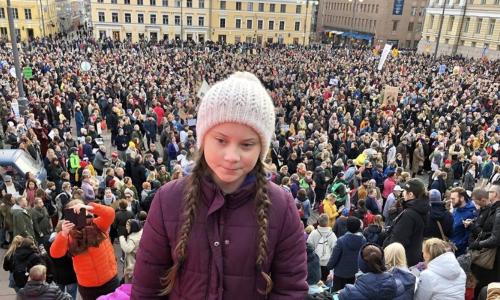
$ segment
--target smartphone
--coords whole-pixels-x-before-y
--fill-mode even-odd
[[[63,214],[64,219],[73,223],[77,229],[81,229],[85,227],[86,225],[86,210],[85,208],[81,208],[79,213],[77,214],[75,213],[73,209],[64,209]]]

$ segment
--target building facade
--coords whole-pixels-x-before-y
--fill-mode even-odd
[[[500,0],[445,0],[431,0],[428,7],[424,24],[423,33],[423,37],[417,50],[422,53],[434,54],[437,48],[437,55],[451,55],[460,54],[469,57],[473,57],[480,58],[485,56],[489,58],[500,59]],[[438,44],[438,36],[440,36]]]
[[[56,35],[59,31],[56,0],[11,0],[11,7],[13,8],[14,26],[16,28],[18,37],[22,42],[33,38],[46,36],[48,37]],[[10,36],[7,11],[7,0],[0,0],[0,36],[9,40],[10,40]]]
[[[424,18],[425,10],[428,0],[341,0],[325,0],[320,2],[319,6],[317,30],[319,34],[337,44],[360,43],[370,45],[390,43],[401,48],[408,48],[413,49],[417,48],[421,35]]]
[[[314,17],[314,8],[313,1],[304,0],[300,3],[295,0],[280,0],[271,2],[208,0],[91,0],[92,27],[96,38],[110,37],[118,40],[128,39],[134,42],[144,39],[155,40],[166,39],[170,40],[174,39],[193,40],[197,42],[202,42],[207,40],[222,41],[229,43],[246,42],[262,44],[266,42],[270,43],[303,44],[308,44],[310,40],[311,25]],[[306,29],[306,18],[309,23]]]

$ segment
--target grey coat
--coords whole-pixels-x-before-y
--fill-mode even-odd
[[[11,209],[13,217],[13,236],[22,235],[20,236],[26,237],[30,236],[34,238],[36,237],[34,231],[33,223],[30,212],[16,204]]]
[[[68,293],[62,292],[58,286],[54,284],[48,284],[47,282],[33,281],[28,281],[24,288],[20,289],[17,295],[16,299],[19,300],[37,299],[38,300],[72,300],[72,297]]]

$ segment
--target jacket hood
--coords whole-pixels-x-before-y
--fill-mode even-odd
[[[317,231],[323,235],[326,234],[330,234],[328,233],[333,232],[331,227],[323,227],[319,226],[315,229],[319,230]]]
[[[429,201],[428,199],[413,199],[415,200],[405,201],[403,202],[403,206],[408,209],[410,208],[422,215],[426,215],[429,212],[430,208]]]
[[[25,260],[27,261],[28,259],[35,251],[33,248],[29,247],[21,247],[17,249],[16,248],[15,255],[16,259]]]
[[[23,290],[23,295],[31,298],[32,297],[37,297],[42,295],[46,293],[49,288],[49,286],[47,283],[38,281],[29,281],[25,286]]]
[[[370,224],[366,229],[368,233],[372,233],[376,234],[381,232],[381,228],[378,225],[374,224]]]
[[[355,285],[360,293],[368,299],[376,300],[391,299],[395,297],[397,289],[397,284],[395,279],[392,274],[385,272],[380,274],[368,273],[361,276],[357,278]],[[353,297],[349,299],[356,299],[356,297]]]
[[[432,202],[431,205],[430,212],[430,216],[432,220],[442,220],[446,215],[447,211],[443,202]]]
[[[350,249],[351,250],[359,250],[361,246],[365,243],[365,240],[362,234],[358,232],[358,233],[353,234],[353,233],[348,232],[343,236],[347,237],[343,240],[345,240],[346,247]]]
[[[470,213],[468,212],[474,211],[476,210],[475,206],[473,202],[474,201],[467,201],[465,206],[463,207],[456,208],[456,211],[461,214]]]
[[[459,264],[453,253],[447,252],[433,259],[428,265],[429,270],[448,280],[454,280],[460,276],[462,269]]]

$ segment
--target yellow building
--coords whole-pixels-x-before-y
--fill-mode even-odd
[[[17,30],[18,36],[23,41],[37,37],[49,36],[53,36],[57,33],[59,28],[58,23],[56,7],[56,0],[11,0],[11,7],[13,8],[14,20],[14,25]],[[0,35],[10,40],[10,36],[7,11],[7,0],[0,0]]]
[[[134,42],[144,38],[149,40],[174,39],[193,40],[197,42],[202,42],[206,40],[219,41],[224,41],[228,43],[245,42],[263,43],[267,42],[298,43],[296,44],[308,43],[314,19],[314,8],[313,1],[302,0],[302,4],[298,4],[297,0],[282,0],[273,2],[204,0],[91,0],[91,10],[92,26],[96,38],[109,37],[120,40],[129,39]],[[307,28],[303,27],[307,15]]]
[[[431,0],[427,9],[422,35],[422,39],[419,44],[418,52],[433,54],[436,48],[439,32],[441,32],[437,49],[437,55],[451,55],[460,54],[467,57],[474,57],[478,58],[485,57],[492,59],[500,59],[500,0],[446,0],[446,5],[444,0]],[[443,5],[445,5],[443,15]]]

